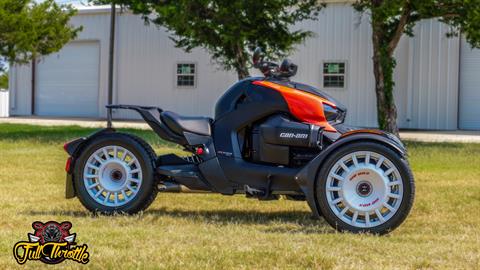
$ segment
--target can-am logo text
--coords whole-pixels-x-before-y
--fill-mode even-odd
[[[302,139],[306,139],[308,138],[308,134],[298,133],[280,133],[280,138],[289,138]]]

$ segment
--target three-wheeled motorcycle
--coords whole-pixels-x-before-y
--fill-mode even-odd
[[[164,140],[183,146],[192,155],[183,157],[172,154],[157,156],[151,146],[139,137],[117,132],[112,128],[103,129],[89,136],[66,143],[64,147],[69,156],[66,167],[67,175],[66,198],[78,197],[87,210],[108,214],[119,212],[132,214],[146,209],[153,201],[159,192],[213,192],[225,195],[244,194],[248,197],[269,200],[278,199],[281,194],[287,198],[306,201],[316,217],[323,216],[329,224],[338,230],[354,232],[387,233],[401,224],[408,215],[414,201],[414,179],[408,164],[406,149],[396,136],[379,130],[352,128],[343,124],[346,114],[346,108],[333,98],[313,87],[289,80],[297,71],[297,66],[287,59],[279,65],[264,60],[260,50],[256,50],[253,59],[254,66],[263,73],[265,77],[252,77],[237,82],[217,101],[214,118],[184,116],[158,108],[132,105],[108,105],[109,109],[125,109],[137,111],[158,136]]]

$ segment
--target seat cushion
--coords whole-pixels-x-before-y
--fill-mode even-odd
[[[161,120],[174,132],[179,135],[183,136],[183,132],[189,132],[198,134],[202,135],[211,136],[211,124],[213,120],[209,118],[205,117],[196,117],[182,116],[170,111],[165,111],[161,113]]]

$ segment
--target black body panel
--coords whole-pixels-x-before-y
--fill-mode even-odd
[[[313,146],[316,141],[312,141],[312,138],[316,139],[318,137],[313,129],[312,125],[296,122],[289,119],[282,115],[273,115],[263,122],[254,126],[251,132],[252,134],[252,151],[251,156],[253,161],[283,165],[290,165],[291,153],[291,147],[302,147],[307,148]]]
[[[227,179],[235,184],[237,188],[241,188],[245,185],[249,185],[270,190],[283,190],[300,191],[300,189],[293,179],[294,175],[299,171],[297,169],[278,167],[270,165],[257,164],[245,161],[242,156],[242,151],[241,138],[239,138],[240,131],[256,122],[267,118],[275,114],[289,114],[289,110],[288,106],[280,93],[272,89],[252,84],[252,82],[260,78],[249,78],[239,82],[230,88],[217,102],[213,136],[218,157],[219,163]]]

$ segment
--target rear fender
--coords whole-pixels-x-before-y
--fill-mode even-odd
[[[317,205],[315,195],[315,181],[320,170],[320,169],[324,163],[332,153],[342,147],[346,146],[351,143],[362,141],[368,141],[382,144],[390,148],[404,158],[408,155],[406,149],[400,140],[395,136],[389,133],[377,130],[355,130],[343,134],[332,144],[325,149],[317,156],[312,160],[295,176],[295,180],[299,185],[305,194],[308,203],[315,215],[320,215],[321,211]]]
[[[86,137],[78,138],[66,143],[64,146],[65,151],[68,153],[70,161],[70,165],[67,172],[66,179],[66,189],[65,198],[72,198],[76,196],[76,192],[74,186],[74,176],[73,169],[75,166],[76,161],[81,153],[84,147],[92,140],[99,136],[106,134],[115,132],[115,129],[110,128],[106,128],[97,131]]]

